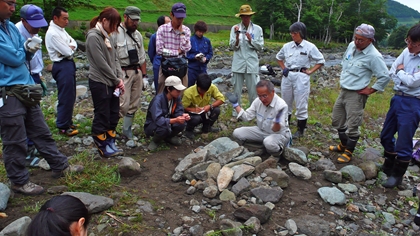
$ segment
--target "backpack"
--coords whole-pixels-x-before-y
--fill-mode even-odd
[[[161,66],[162,72],[165,77],[172,76],[176,76],[182,79],[187,73],[188,65],[188,63],[186,59],[182,57],[174,57],[170,58],[166,58],[161,64]]]

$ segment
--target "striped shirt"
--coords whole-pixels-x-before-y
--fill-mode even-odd
[[[178,32],[172,27],[172,23],[170,22],[160,26],[156,34],[156,51],[158,55],[162,55],[165,57],[176,57],[185,56],[186,52],[188,52],[191,48],[190,37],[191,33],[190,29],[186,26],[182,24],[183,31],[185,34],[183,35]],[[181,49],[182,53],[179,53],[178,49]]]

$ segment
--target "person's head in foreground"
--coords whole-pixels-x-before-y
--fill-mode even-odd
[[[48,235],[67,236],[87,236],[87,228],[90,216],[89,215],[88,210],[82,201],[75,197],[68,195],[60,195],[52,198],[45,203],[27,228],[27,236],[44,236]]]

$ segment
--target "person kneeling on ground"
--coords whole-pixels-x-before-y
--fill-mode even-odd
[[[288,113],[288,107],[284,100],[277,95],[274,90],[274,86],[269,80],[260,80],[256,86],[257,98],[253,101],[250,107],[245,111],[239,106],[237,96],[229,92],[228,97],[238,115],[237,117],[242,120],[249,121],[255,118],[257,119],[257,126],[245,127],[241,127],[234,130],[233,136],[240,141],[240,145],[246,142],[262,142],[268,153],[278,158],[290,141],[291,134],[288,125],[287,115]]]
[[[27,236],[56,235],[87,236],[87,228],[90,218],[88,210],[81,200],[71,195],[60,195],[52,198],[45,203],[27,228]]]
[[[180,93],[187,88],[182,84],[181,79],[175,76],[169,76],[165,81],[165,85],[163,93],[160,93],[153,98],[148,107],[146,119],[144,127],[145,135],[154,137],[148,147],[150,151],[156,150],[160,141],[164,140],[169,143],[177,146],[181,145],[181,141],[177,136],[177,134],[183,131],[186,125],[186,121],[190,120],[190,116],[184,112],[184,108],[181,102]]]
[[[218,107],[224,103],[224,97],[217,87],[212,83],[211,79],[208,74],[202,73],[198,77],[196,85],[192,86],[185,90],[182,101],[185,111],[189,113],[191,118],[187,123],[185,135],[187,138],[192,139],[194,138],[194,128],[198,125],[202,123],[203,124],[202,129],[203,133],[213,132],[217,132],[220,130],[218,128],[212,127],[218,118],[220,113],[220,108]],[[212,97],[215,101],[211,103]]]

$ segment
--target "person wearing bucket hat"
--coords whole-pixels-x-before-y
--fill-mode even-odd
[[[165,86],[163,92],[158,94],[153,98],[148,107],[146,119],[144,126],[144,130],[147,137],[153,137],[148,147],[151,152],[157,149],[159,143],[163,140],[173,145],[177,146],[181,145],[181,141],[177,135],[184,130],[186,126],[186,122],[190,120],[190,115],[184,112],[184,108],[181,99],[181,94],[186,88],[179,77],[173,76],[169,76],[165,81]]]
[[[21,8],[20,13],[21,20],[15,24],[23,38],[27,40],[36,37],[40,38],[38,33],[42,27],[48,26],[48,24],[44,17],[43,11],[40,7],[31,4],[27,4]],[[45,83],[42,79],[42,71],[44,67],[43,59],[41,50],[37,50],[32,58],[29,62],[29,69],[32,77],[36,83],[41,85],[43,90],[43,96],[47,96],[47,87]],[[37,167],[40,160],[34,153],[38,153],[32,140],[28,139],[28,154],[26,160],[28,166],[33,167]]]
[[[183,24],[184,18],[186,18],[186,7],[183,3],[179,2],[173,5],[170,14],[172,21],[159,27],[156,36],[156,50],[157,54],[162,56],[162,61],[159,72],[158,85],[157,93],[161,93],[164,89],[165,85],[165,80],[168,76],[175,75],[171,73],[175,70],[162,70],[162,66],[170,65],[169,61],[173,61],[179,65],[182,70],[182,74],[177,74],[181,79],[184,86],[188,86],[188,74],[187,72],[188,64],[185,58],[187,53],[191,48],[191,44],[190,40],[191,32],[189,28]],[[168,62],[164,62],[170,58],[171,58]]]
[[[282,97],[286,102],[288,106],[288,114],[289,126],[291,123],[291,117],[293,109],[293,103],[295,103],[298,130],[293,135],[293,139],[302,137],[305,129],[308,117],[308,102],[310,91],[310,75],[322,67],[325,62],[325,60],[322,54],[314,44],[306,40],[306,27],[304,23],[300,22],[295,22],[288,28],[293,41],[284,44],[276,56],[277,61],[283,72],[283,77],[281,81],[281,93]],[[311,64],[316,64],[311,68]]]
[[[232,63],[232,70],[233,74],[232,78],[232,82],[234,86],[234,92],[239,99],[238,102],[240,102],[244,80],[247,88],[249,101],[251,103],[257,97],[255,88],[257,83],[260,79],[258,74],[259,72],[259,61],[257,52],[262,51],[264,44],[263,33],[262,28],[251,21],[251,16],[255,13],[249,5],[242,5],[239,10],[239,12],[235,16],[241,18],[241,23],[235,25],[231,28],[229,45],[234,51]],[[232,115],[236,116],[236,111],[233,110]]]
[[[350,162],[358,140],[360,136],[359,127],[362,125],[364,109],[369,95],[373,94],[377,91],[383,91],[390,80],[387,66],[381,53],[373,46],[375,30],[371,25],[366,24],[362,24],[354,30],[354,39],[348,46],[342,60],[342,71],[340,77],[340,93],[333,107],[332,116],[332,126],[337,129],[340,142],[338,145],[330,146],[329,151],[341,153],[337,160],[340,164]],[[376,77],[376,81],[370,88],[369,85],[374,74]]]
[[[118,26],[118,33],[111,36],[116,42],[119,61],[124,76],[122,78],[126,89],[124,94],[120,95],[120,109],[119,113],[121,118],[123,118],[123,123],[122,132],[124,137],[128,139],[133,139],[133,134],[131,129],[136,111],[140,108],[141,103],[140,102],[142,91],[148,88],[147,72],[146,67],[146,55],[143,43],[143,39],[141,33],[137,30],[140,19],[140,9],[134,6],[129,6],[125,8],[124,17],[124,21]]]
[[[389,177],[386,182],[381,185],[387,188],[392,188],[401,184],[405,173],[411,160],[415,160],[416,151],[413,156],[413,145],[412,141],[418,127],[420,120],[420,85],[418,82],[420,79],[420,59],[419,55],[420,51],[420,24],[416,24],[408,30],[405,41],[407,46],[394,62],[388,73],[394,81],[394,85],[393,89],[395,93],[390,102],[390,107],[387,113],[386,117],[380,137],[382,145],[384,149],[384,156],[385,160],[382,169],[385,174]],[[418,211],[416,217],[415,223],[419,225],[420,221],[419,215],[420,211]],[[396,132],[398,137],[395,136]]]

